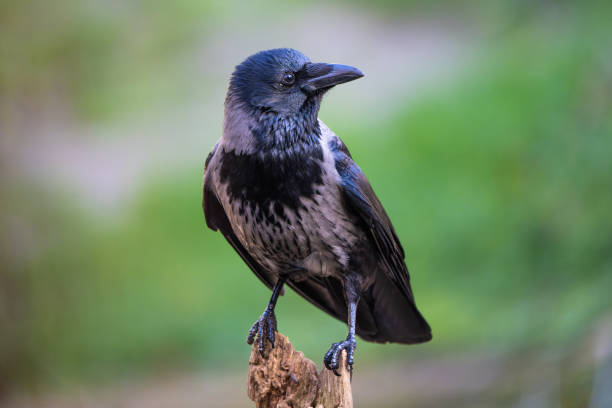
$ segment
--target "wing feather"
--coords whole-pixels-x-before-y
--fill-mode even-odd
[[[388,216],[366,177],[359,167],[355,164],[346,147],[336,135],[331,146],[335,153],[336,167],[341,177],[341,189],[346,202],[349,209],[360,218],[369,232],[384,265],[387,276],[410,302],[414,304],[414,299],[410,285],[409,273],[404,261],[405,254],[398,237]]]

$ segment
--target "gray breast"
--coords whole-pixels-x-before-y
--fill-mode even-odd
[[[240,203],[235,201],[231,203],[223,186],[219,189],[222,202],[237,236],[245,247],[257,261],[271,271],[278,273],[295,273],[294,279],[298,278],[300,269],[303,273],[325,276],[337,274],[348,265],[349,253],[359,239],[364,239],[363,234],[356,225],[354,220],[345,212],[338,184],[338,175],[333,164],[333,158],[325,154],[322,176],[322,184],[318,185],[312,196],[299,198],[302,205],[297,208],[283,207],[284,216],[273,221],[263,218],[258,219],[257,215],[264,212],[262,208],[254,207],[240,208]],[[268,202],[268,212],[281,203]]]

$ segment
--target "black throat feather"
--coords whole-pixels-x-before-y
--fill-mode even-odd
[[[257,152],[261,155],[281,158],[312,146],[318,146],[321,133],[317,117],[319,108],[319,101],[313,97],[306,100],[298,113],[287,115],[282,115],[274,111],[266,109],[256,109],[251,116],[256,118],[256,124],[250,128],[252,135],[256,142]]]
[[[306,102],[298,114],[285,116],[272,111],[259,109],[253,116],[257,118],[256,124],[250,128],[257,150],[252,153],[236,153],[236,151],[223,151],[221,157],[220,180],[226,186],[230,203],[238,202],[241,216],[248,209],[257,222],[265,222],[280,227],[279,219],[288,221],[284,209],[291,209],[299,216],[297,210],[303,207],[302,198],[309,198],[318,193],[317,189],[322,183],[322,171],[323,153],[320,143],[321,131],[317,120],[318,104],[315,99]]]

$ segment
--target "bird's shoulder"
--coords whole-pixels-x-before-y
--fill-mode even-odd
[[[333,160],[333,164],[339,178],[340,187],[344,192],[351,191],[360,194],[366,194],[371,195],[370,200],[378,203],[378,200],[371,188],[370,184],[359,166],[355,163],[347,146],[342,140],[321,121],[319,121],[322,137],[322,142],[331,153]]]
[[[217,141],[216,143],[210,152],[207,156],[206,161],[205,159],[204,171],[206,174],[206,171],[218,148],[220,141]]]
[[[218,173],[219,173],[225,149],[222,137],[215,144],[205,159],[203,182],[204,191],[209,191],[215,194],[218,180]]]
[[[218,161],[218,153],[220,141],[218,141],[208,155],[205,161],[204,168],[203,184],[202,205],[207,224],[212,230],[217,230],[217,222],[215,222],[215,218],[219,216],[219,211],[222,210],[218,204],[218,199],[216,196],[215,184],[212,177],[214,165],[214,163]]]
[[[349,159],[352,161],[351,155],[346,145],[324,122],[319,119],[319,127],[321,131],[321,137],[322,143],[325,147],[331,151],[335,160],[342,160]]]

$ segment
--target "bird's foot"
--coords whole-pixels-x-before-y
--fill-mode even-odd
[[[333,343],[331,347],[324,357],[324,364],[326,368],[333,371],[335,375],[340,376],[337,370],[339,369],[339,361],[342,350],[347,350],[347,366],[352,379],[354,356],[354,352],[356,348],[356,341],[354,335],[349,335],[345,340],[337,343]]]
[[[275,340],[275,333],[277,329],[277,323],[273,308],[266,308],[266,309],[258,320],[252,325],[247,338],[247,343],[251,345],[257,338],[258,349],[262,357],[264,356],[264,343],[266,338],[269,339],[273,349]]]

